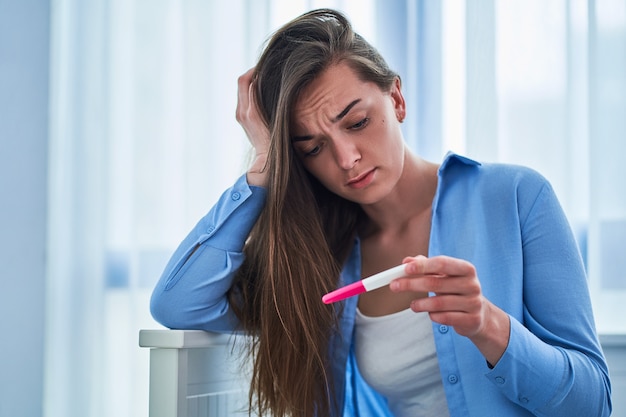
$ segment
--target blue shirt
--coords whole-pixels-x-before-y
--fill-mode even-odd
[[[585,272],[575,240],[563,211],[549,183],[538,173],[528,168],[502,164],[482,164],[450,153],[440,167],[438,187],[433,203],[429,256],[445,255],[467,260],[475,266],[484,296],[510,315],[511,328],[508,347],[495,367],[491,368],[476,347],[466,338],[455,333],[453,328],[433,322],[433,330],[442,379],[451,416],[609,416],[611,411],[610,386],[607,366],[596,334]],[[155,319],[167,327],[229,332],[236,328],[238,322],[225,298],[235,272],[243,261],[242,246],[265,203],[265,189],[248,185],[243,175],[188,235],[175,252],[153,292],[151,310]],[[346,300],[340,323],[341,336],[332,340],[330,346],[338,398],[343,402],[344,416],[390,416],[385,400],[368,386],[359,374],[353,350],[353,334],[357,297]],[[361,279],[360,248],[358,238],[340,276],[342,285]]]

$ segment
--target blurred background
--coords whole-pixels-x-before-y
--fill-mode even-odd
[[[515,163],[533,167],[550,179],[575,230],[588,271],[598,331],[622,352],[616,360],[626,363],[626,165],[622,161],[626,152],[626,0],[68,0],[0,0],[0,383],[0,417],[124,417],[148,416],[148,351],[137,346],[139,328],[159,328],[148,313],[149,295],[171,253],[189,230],[246,167],[248,142],[235,120],[237,77],[253,66],[267,37],[282,24],[308,9],[334,6],[347,14],[358,31],[374,44],[402,78],[408,113],[403,126],[406,140],[418,154],[437,162],[450,150],[481,160]],[[625,366],[614,371],[614,392],[625,392]],[[616,405],[616,415],[626,415],[626,409]]]

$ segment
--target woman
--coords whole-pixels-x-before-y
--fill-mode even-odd
[[[255,336],[250,351],[254,361],[250,401],[255,412],[277,416],[378,415],[423,416],[606,416],[610,414],[610,386],[607,367],[595,333],[585,274],[572,233],[549,183],[536,172],[521,167],[480,163],[450,153],[440,165],[420,159],[405,146],[400,126],[406,114],[400,80],[373,47],[353,31],[344,16],[332,10],[316,10],[303,15],[281,28],[270,40],[255,68],[240,77],[237,116],[256,152],[249,169],[187,236],[171,259],[155,289],[151,306],[154,317],[167,327],[227,332],[244,331]],[[321,297],[329,291],[403,262],[406,275],[388,286],[333,305],[322,304]]]

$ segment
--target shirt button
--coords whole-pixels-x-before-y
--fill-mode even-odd
[[[495,378],[495,381],[499,384],[504,384],[505,382],[505,378],[500,376],[499,376]]]
[[[529,401],[529,399],[525,397],[520,397],[519,399],[520,403],[525,404],[527,404]]]
[[[457,375],[453,374],[450,374],[448,377],[448,381],[452,384],[456,384],[458,382],[458,378]]]
[[[241,198],[241,194],[238,192],[233,192],[231,196],[231,199],[235,201],[239,200]]]
[[[215,227],[213,226],[209,226],[207,230],[207,231],[209,234],[213,232],[215,229]]]
[[[447,333],[449,329],[447,325],[440,325],[439,328],[439,332],[443,334]]]

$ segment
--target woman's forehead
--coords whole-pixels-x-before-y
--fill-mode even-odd
[[[355,101],[359,101],[373,89],[376,89],[373,83],[363,82],[347,64],[337,64],[328,68],[306,86],[298,96],[293,109],[293,116],[300,119],[322,112],[327,117],[333,119],[342,118],[349,109],[356,104]]]

